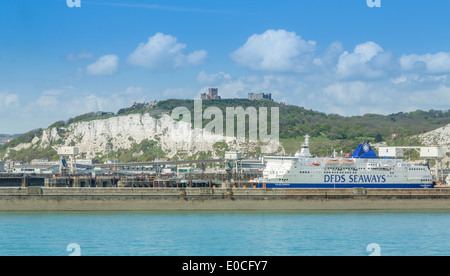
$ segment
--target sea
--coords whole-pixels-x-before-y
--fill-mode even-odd
[[[450,255],[450,211],[418,211],[413,211],[216,211],[112,212],[0,212],[0,256],[193,256],[398,256],[441,256]]]

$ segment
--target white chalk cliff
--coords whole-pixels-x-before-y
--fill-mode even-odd
[[[435,145],[450,146],[450,124],[445,126],[425,133],[418,135],[419,140],[425,145]]]
[[[256,152],[256,148],[261,146],[263,152],[282,155],[284,151],[279,142],[273,140],[263,144],[257,142],[239,142],[236,138],[213,134],[202,129],[192,129],[191,124],[181,121],[176,121],[166,114],[157,119],[147,114],[129,114],[131,115],[116,116],[105,119],[100,119],[73,123],[63,127],[56,127],[45,129],[40,137],[35,137],[31,143],[21,144],[11,149],[18,150],[31,147],[45,148],[52,147],[56,149],[61,146],[75,146],[79,148],[79,152],[87,159],[106,154],[107,150],[114,151],[121,149],[130,149],[133,144],[138,144],[146,139],[156,141],[169,158],[176,156],[181,153],[185,156],[191,156],[200,152],[210,152],[214,158],[223,156],[215,156],[214,144],[221,141],[226,142],[229,150],[235,150],[249,152]]]

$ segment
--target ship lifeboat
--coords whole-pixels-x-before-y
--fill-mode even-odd
[[[326,165],[337,165],[339,164],[339,160],[337,159],[329,159],[325,161]]]
[[[354,164],[354,160],[350,159],[342,159],[341,162],[343,165],[350,165]]]
[[[321,163],[319,162],[314,162],[309,165],[311,166],[320,166]]]

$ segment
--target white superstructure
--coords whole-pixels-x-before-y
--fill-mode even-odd
[[[259,187],[302,188],[351,188],[355,187],[376,188],[431,188],[433,185],[433,179],[429,168],[427,164],[417,164],[405,162],[401,159],[385,158],[378,158],[367,142],[361,143],[352,156],[345,158],[317,158],[312,156],[309,151],[309,138],[307,135],[300,151],[293,156],[271,156],[265,157],[266,164],[262,178],[256,180]]]

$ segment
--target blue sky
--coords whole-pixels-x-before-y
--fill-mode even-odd
[[[170,98],[196,98],[209,87],[217,87],[222,97],[247,97],[247,92],[269,92],[277,100],[328,113],[355,115],[370,113],[388,114],[404,111],[450,108],[450,21],[449,17],[450,1],[381,0],[381,8],[369,8],[365,0],[332,1],[328,0],[261,0],[193,1],[159,0],[81,0],[81,7],[68,8],[66,0],[3,0],[0,7],[0,133],[21,133],[37,128],[45,128],[54,122],[92,111],[117,111],[135,101],[160,100]]]

